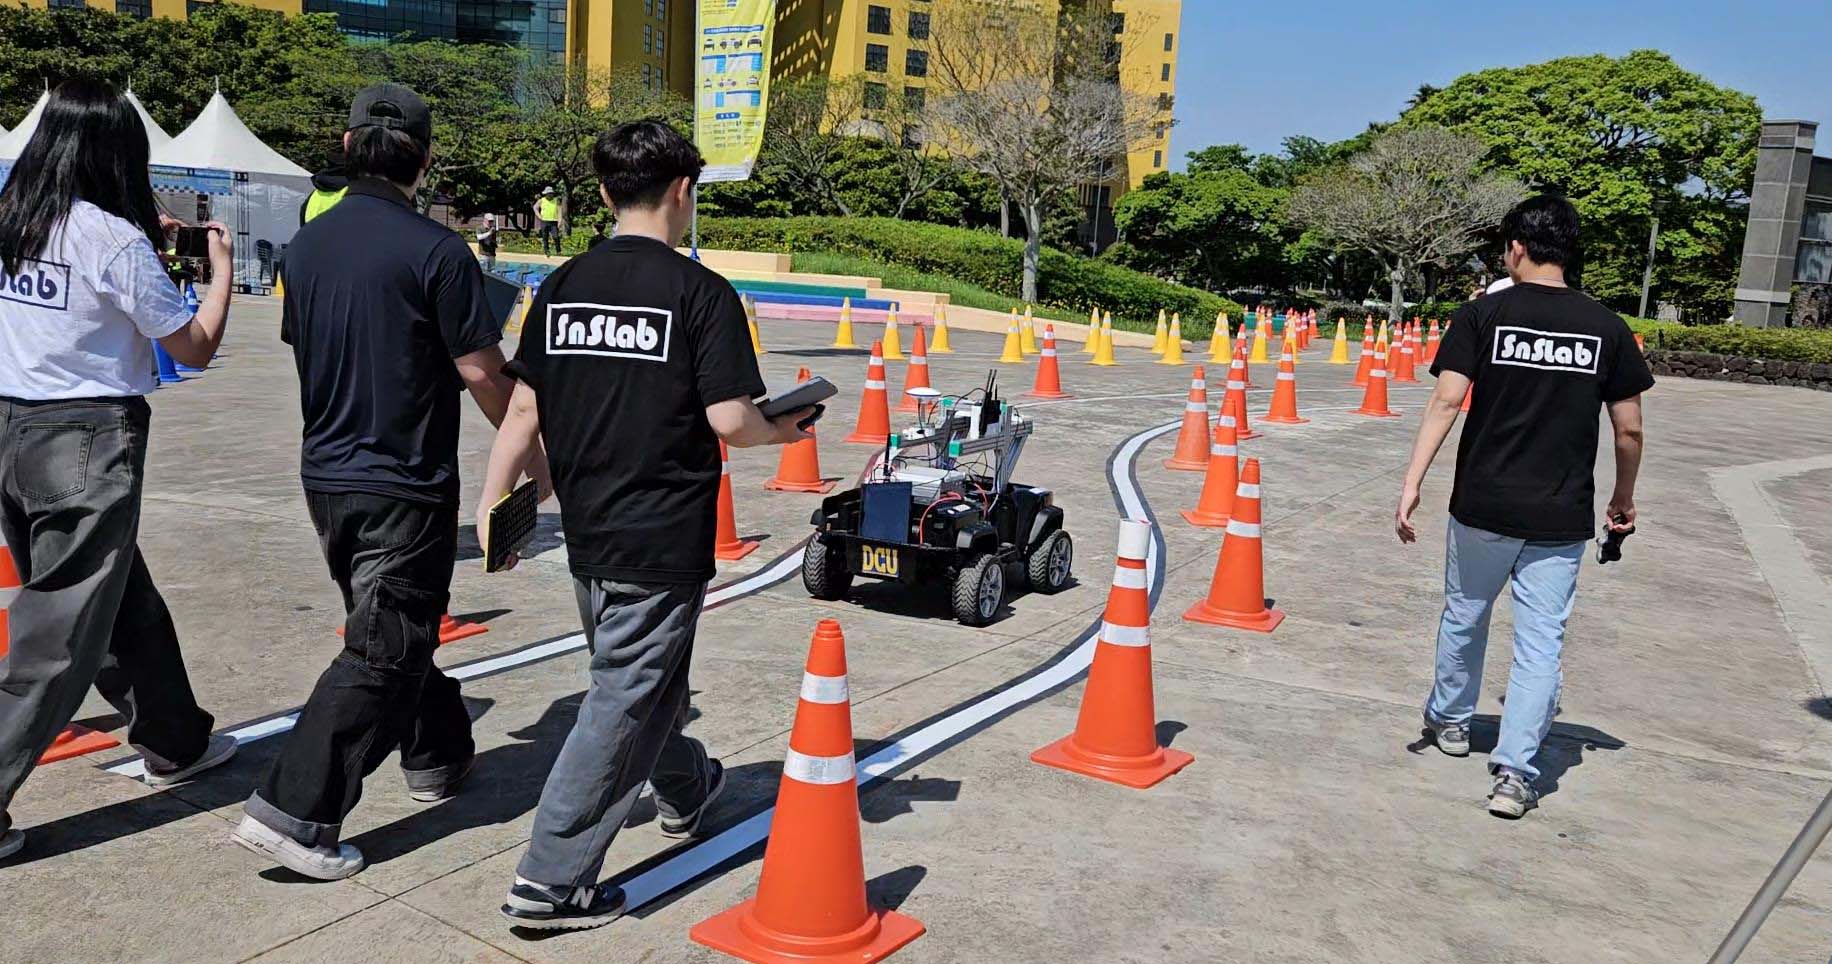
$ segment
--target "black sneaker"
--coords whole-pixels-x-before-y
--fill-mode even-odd
[[[703,818],[725,788],[725,770],[720,760],[708,758],[711,771],[707,779],[708,791],[698,807],[689,813],[672,815],[658,802],[658,823],[660,831],[664,836],[675,838],[687,838],[696,835]]]
[[[625,908],[625,895],[621,887],[608,883],[584,887],[549,886],[528,881],[518,877],[500,911],[515,927],[547,931],[581,930],[603,926],[623,915]]]
[[[474,764],[474,756],[466,758],[458,764],[423,771],[407,770],[402,771],[411,799],[416,802],[425,803],[439,802],[454,797]]]

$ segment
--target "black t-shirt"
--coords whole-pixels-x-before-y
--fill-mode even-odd
[[[1466,304],[1454,314],[1431,371],[1435,375],[1447,369],[1472,378],[1475,387],[1459,445],[1450,514],[1465,525],[1532,541],[1572,542],[1589,538],[1594,528],[1594,473],[1601,405],[1632,398],[1655,383],[1624,319],[1589,297],[1572,289],[1524,282]]]
[[[741,301],[727,280],[655,239],[620,235],[566,262],[545,281],[534,299],[510,373],[536,390],[541,430],[560,505],[571,568],[578,575],[635,582],[703,583],[712,577],[720,461],[718,441],[704,414],[707,405],[764,393]]]
[[[317,492],[362,492],[422,502],[456,505],[459,494],[457,451],[462,383],[452,359],[498,344],[502,326],[489,309],[479,264],[459,235],[413,211],[404,196],[385,180],[353,180],[344,199],[300,229],[288,248],[281,338],[294,349],[304,423],[301,468],[304,488]]]

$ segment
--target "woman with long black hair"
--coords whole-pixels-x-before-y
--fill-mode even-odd
[[[91,683],[129,720],[128,740],[144,755],[151,786],[170,786],[231,757],[235,741],[211,735],[212,717],[195,705],[172,620],[137,547],[149,419],[145,395],[155,388],[153,339],[187,365],[205,366],[222,339],[229,309],[230,239],[222,224],[209,224],[209,256],[217,281],[193,316],[156,254],[179,223],[160,214],[150,186],[147,132],[129,101],[105,82],[72,79],[56,88],[0,196],[0,528],[24,584],[6,611],[7,653],[0,661],[0,859],[18,851],[25,843],[5,809],[55,735],[72,719]]]

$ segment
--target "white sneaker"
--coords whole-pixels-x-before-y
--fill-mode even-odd
[[[0,861],[10,857],[23,849],[25,842],[25,836],[22,831],[15,829],[10,829],[0,834]]]
[[[296,873],[319,880],[337,880],[349,877],[364,868],[365,860],[360,850],[349,844],[309,847],[270,827],[250,815],[245,814],[240,824],[232,833],[232,839],[244,848],[267,857]]]
[[[186,766],[169,771],[157,771],[148,765],[144,779],[147,786],[157,789],[163,789],[186,782],[196,774],[224,763],[235,755],[238,745],[235,737],[225,734],[210,736],[204,751],[198,760]]]

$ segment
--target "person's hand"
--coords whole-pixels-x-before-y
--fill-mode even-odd
[[[208,230],[208,246],[209,258],[213,271],[213,278],[219,277],[227,284],[233,274],[233,245],[228,227],[221,222],[211,221],[204,225]]]
[[[1403,489],[1399,500],[1394,523],[1396,532],[1402,544],[1410,544],[1416,542],[1416,532],[1411,517],[1420,504],[1420,497],[1417,488],[1408,486]]]
[[[1616,495],[1611,498],[1606,510],[1606,526],[1613,531],[1627,531],[1634,527],[1638,515],[1632,496]]]
[[[799,427],[799,423],[808,419],[814,414],[816,406],[808,406],[782,415],[770,421],[775,431],[772,444],[790,444],[815,437],[811,433]]]
[[[160,226],[166,245],[172,244],[175,240],[179,228],[184,226],[184,222],[161,211],[158,216]]]
[[[490,507],[495,502],[487,500],[479,506],[476,518],[476,532],[480,547],[487,546],[487,535],[489,527],[489,517]],[[513,570],[519,561],[519,555],[512,553],[506,557],[503,567],[499,571]]]

